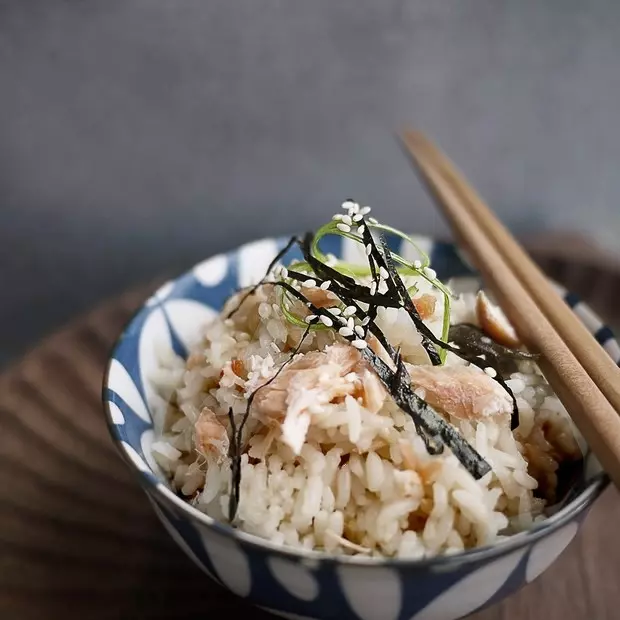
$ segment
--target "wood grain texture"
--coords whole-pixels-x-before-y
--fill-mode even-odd
[[[115,300],[48,339],[0,377],[0,617],[7,620],[105,619],[216,618],[232,615],[267,620],[269,616],[250,607],[210,582],[182,553],[159,524],[146,499],[109,439],[100,403],[100,385],[105,361],[114,339],[135,308],[154,285]],[[593,509],[580,534],[557,563],[539,579],[500,604],[472,616],[475,620],[532,620],[543,617],[554,620],[595,618],[601,620],[616,618],[620,597],[615,579],[620,572],[620,535],[615,532],[620,517],[620,502],[614,490],[609,490]],[[557,256],[546,255],[540,260],[552,276],[591,300],[606,319],[617,319],[620,296],[620,272],[591,264],[576,268]]]
[[[543,354],[546,376],[560,397],[566,391],[568,412],[574,417],[570,407],[585,395],[583,422],[575,421],[616,484],[620,486],[620,424],[617,413],[620,409],[620,369],[597,343],[594,336],[570,309],[529,255],[506,228],[450,159],[427,137],[415,131],[406,131],[401,138],[436,199],[436,203],[456,235],[462,239],[473,260],[517,330],[524,338],[527,345]],[[555,385],[554,378],[563,382],[562,387]]]

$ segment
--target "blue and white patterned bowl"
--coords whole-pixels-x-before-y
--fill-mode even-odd
[[[587,455],[584,474],[563,508],[543,523],[500,544],[451,556],[419,561],[338,557],[280,547],[214,521],[176,496],[159,475],[149,450],[153,438],[152,413],[159,404],[149,380],[157,359],[155,352],[168,347],[184,357],[199,335],[200,325],[213,316],[232,292],[261,278],[270,260],[283,245],[283,239],[266,239],[204,261],[187,273],[161,287],[132,318],[114,348],[104,381],[103,398],[111,433],[130,466],[135,470],[157,514],[178,544],[210,578],[253,603],[287,618],[378,620],[454,620],[497,601],[536,578],[560,555],[576,534],[582,520],[608,482],[592,455]],[[421,238],[417,240],[430,254],[440,278],[473,275],[453,246]],[[611,333],[587,307],[570,294],[564,294],[568,303],[617,362],[620,357],[620,350]],[[324,239],[325,251],[350,260],[355,252],[346,240],[335,237]],[[394,237],[388,242],[406,256],[408,251]],[[299,256],[295,249],[284,260]]]

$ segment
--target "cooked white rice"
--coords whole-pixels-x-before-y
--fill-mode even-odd
[[[520,407],[520,427],[513,433],[510,429],[510,415],[488,416],[472,421],[447,417],[493,469],[476,482],[448,449],[438,456],[429,455],[410,418],[387,396],[378,413],[372,413],[350,394],[340,402],[319,402],[310,391],[301,405],[308,427],[296,430],[302,446],[296,455],[289,437],[284,437],[280,426],[267,428],[251,416],[247,426],[249,443],[243,455],[237,525],[245,531],[279,544],[337,553],[419,558],[452,553],[492,543],[529,527],[544,516],[545,501],[534,493],[540,483],[552,489],[558,460],[564,455],[574,456],[576,447],[567,414],[533,362],[521,362],[508,379]],[[229,407],[240,424],[248,396],[285,362],[304,331],[284,319],[271,287],[265,287],[246,302],[234,321],[219,318],[204,328],[204,337],[187,360],[167,359],[153,379],[163,397],[171,402],[152,449],[154,457],[169,478],[172,486],[198,509],[219,520],[227,520],[231,478],[229,459],[198,452],[194,427],[205,406],[226,426]],[[400,347],[405,361],[415,364],[429,364],[418,334],[404,310],[381,310],[377,322],[391,343]],[[418,286],[417,297],[424,294],[436,297],[435,312],[426,324],[439,335],[443,313],[443,295],[424,280],[408,277],[405,284]],[[474,294],[462,294],[452,305],[452,322],[476,322]],[[341,339],[331,329],[311,334],[300,351],[320,350]],[[446,366],[467,365],[461,358],[449,353]],[[233,371],[232,361],[244,370],[241,377]],[[322,380],[328,384],[333,378],[327,374]],[[233,308],[238,299],[230,301],[227,308]]]

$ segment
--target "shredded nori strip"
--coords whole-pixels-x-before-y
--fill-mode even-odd
[[[343,296],[339,298],[343,303],[349,306],[353,306],[356,310],[355,316],[361,320],[368,319],[366,330],[373,334],[395,362],[397,359],[394,348],[374,322],[376,318],[378,305],[372,304],[367,312],[363,311],[354,298],[348,298],[343,292]],[[293,270],[288,270],[288,275],[293,279],[303,282],[311,279],[315,281],[318,287],[326,281],[314,276],[309,276],[306,274],[299,273]],[[341,317],[328,313],[328,316],[333,320],[336,325]],[[305,297],[296,295],[295,296],[306,304],[308,303]],[[331,292],[335,292],[334,287],[330,287]],[[329,311],[329,308],[324,309]]]
[[[404,387],[410,387],[411,381],[402,357],[399,350],[397,365],[397,369],[392,380],[390,394],[400,393]],[[424,442],[427,450],[431,455],[437,455],[443,452],[444,447],[439,437],[429,437],[425,429],[414,419],[414,423],[416,426],[416,430]]]
[[[415,395],[408,384],[404,387],[402,380],[397,382],[400,391],[393,392],[394,372],[370,349],[366,347],[362,352],[398,405],[413,418],[416,425],[421,431],[420,435],[429,449],[429,453],[439,453],[443,448],[441,440],[450,447],[457,457],[474,477],[480,477],[490,470],[489,466],[452,426],[448,424],[422,399]],[[397,300],[391,295],[389,307],[405,307],[421,333],[435,344],[449,348],[458,354],[458,349],[450,347],[435,337],[422,321],[392,261],[387,264],[371,236],[372,250],[369,255],[388,271],[393,282],[400,282],[402,289],[397,291],[401,295]],[[307,262],[312,266],[314,271],[328,276],[330,280],[353,280],[319,261],[309,253],[312,237],[309,233],[302,242],[302,251]],[[339,319],[324,309],[315,307],[307,301],[303,295],[285,283],[278,283],[287,289],[292,295],[305,302],[316,316],[327,315],[335,322]],[[363,314],[350,290],[344,290],[339,296],[344,303],[356,307],[356,314]],[[383,346],[388,341],[372,319],[367,325],[367,329],[376,336]],[[394,354],[394,348],[385,348],[400,368],[402,363],[401,354]],[[313,279],[318,282],[317,278],[300,274],[302,281]],[[315,269],[308,258],[314,259],[317,264]],[[335,286],[329,288],[337,294]],[[356,336],[346,338],[351,342]],[[289,276],[293,277],[297,274],[289,272]],[[437,351],[433,348],[434,352],[438,359]],[[355,287],[367,289],[359,286],[355,283]],[[372,355],[372,361],[367,358]]]
[[[410,386],[402,382],[398,383],[398,389],[392,393],[392,389],[395,373],[369,348],[362,349],[362,355],[373,369],[399,407],[413,418],[415,423],[421,427],[427,436],[434,440],[439,439],[450,448],[457,458],[475,479],[479,479],[491,470],[490,466],[466,441],[454,427],[447,422],[427,403],[413,392]]]
[[[427,403],[413,392],[409,383],[396,377],[397,372],[392,370],[369,346],[361,350],[362,355],[375,372],[393,398],[397,405],[412,417],[416,426],[420,426],[427,437],[441,445],[439,440],[449,447],[459,460],[475,479],[481,478],[491,469],[489,464],[470,446],[454,427],[447,422]],[[316,307],[305,298],[301,293],[285,282],[279,282],[275,284],[284,288],[292,295],[307,305],[312,313],[318,316],[327,316],[333,320],[339,318],[334,315],[330,314],[328,309]],[[398,352],[397,371],[399,367],[404,368],[402,357]],[[356,335],[345,337],[350,343],[356,339]]]
[[[226,318],[229,319],[237,312],[248,298],[255,294],[258,289],[265,283],[265,280],[278,262],[295,244],[299,244],[299,240],[296,236],[292,236],[285,245],[276,255],[269,265],[265,273],[265,275],[258,283],[251,287],[249,291],[240,299],[236,307],[231,311],[229,313]]]
[[[423,322],[401,278],[396,269],[384,236],[380,234],[380,240],[385,257],[378,251],[373,238],[367,227],[364,232],[364,239],[368,238],[373,250],[371,254],[376,254],[382,262],[389,275],[391,283],[395,288],[405,309],[409,315],[422,337],[422,343],[433,365],[441,365],[441,359],[437,351],[431,342],[428,335],[430,331]]]
[[[461,354],[461,358],[476,366],[484,371],[487,367],[491,367],[496,373],[493,379],[507,392],[511,399],[512,403],[511,430],[516,429],[519,425],[519,411],[516,398],[511,388],[509,387],[497,368],[486,360],[483,360],[476,356],[470,356]]]
[[[506,360],[536,360],[539,356],[536,354],[521,350],[508,348],[496,342],[482,330],[473,324],[467,323],[461,323],[450,326],[449,337],[450,341],[458,345],[461,350],[466,350],[477,355],[482,354],[486,355],[498,362]]]
[[[385,268],[390,275],[390,281],[393,285],[390,294],[382,294],[377,291],[371,296],[369,288],[356,283],[354,279],[341,273],[317,259],[311,252],[311,248],[313,237],[312,233],[307,233],[304,237],[301,247],[304,258],[316,274],[332,281],[331,290],[346,303],[358,307],[356,302],[368,303],[371,307],[367,314],[371,316],[373,321],[376,316],[376,307],[380,306],[394,308],[405,307],[416,327],[421,334],[423,344],[433,364],[437,365],[441,364],[441,360],[435,348],[431,343],[441,346],[446,345],[441,340],[437,340],[421,319],[402,280],[396,270],[387,245],[385,247],[386,260],[377,247],[368,226],[366,224],[363,237],[365,247],[370,243],[371,251],[368,257],[374,281],[378,284],[376,277],[375,263]],[[388,351],[385,342],[380,342]],[[359,224],[365,224],[363,217]],[[374,335],[378,336],[371,330]]]
[[[282,371],[293,359],[297,355],[310,331],[310,325],[308,325],[301,337],[299,342],[286,361],[281,365],[273,376],[254,390],[248,397],[244,414],[241,423],[234,439],[230,444],[235,446],[235,453],[232,459],[231,471],[232,473],[232,487],[229,499],[229,520],[232,524],[237,512],[240,494],[241,466],[241,448],[243,437],[243,431],[246,423],[249,418],[250,410],[251,406],[256,395],[261,389],[269,385],[279,376]],[[234,436],[235,433],[234,419],[231,423],[231,429]],[[232,417],[232,410],[230,410],[229,417]]]
[[[511,349],[497,343],[476,326],[468,323],[450,326],[449,337],[452,342],[459,347],[457,352],[461,358],[482,369],[489,367],[493,368],[496,373],[494,380],[499,383],[510,396],[513,404],[513,410],[511,420],[511,431],[519,426],[519,413],[516,398],[510,387],[506,383],[502,376],[501,369],[502,364],[507,361],[524,360],[536,360],[539,356],[529,352]],[[479,355],[485,355],[484,359],[480,359]]]
[[[304,259],[310,266],[316,275],[325,280],[330,280],[333,284],[329,287],[337,296],[344,300],[354,299],[362,303],[375,304],[386,307],[399,307],[398,302],[394,300],[393,296],[379,294],[371,295],[369,287],[359,284],[352,278],[336,270],[317,259],[311,252],[311,245],[313,238],[312,233],[307,233],[304,238],[300,246]]]
[[[241,470],[241,451],[232,406],[228,412],[228,416],[231,428],[231,433],[229,445],[229,456],[231,464],[231,472],[232,486],[229,501],[229,517],[232,524],[239,502],[240,492]]]

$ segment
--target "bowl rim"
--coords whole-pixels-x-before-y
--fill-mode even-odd
[[[123,447],[125,441],[118,432],[118,426],[113,421],[108,393],[110,368],[116,353],[133,324],[146,307],[152,295],[145,298],[124,324],[112,346],[107,360],[102,383],[102,399],[107,427],[115,446],[146,492],[160,497],[167,503],[172,504],[187,516],[188,520],[199,524],[239,543],[261,552],[274,553],[290,561],[312,564],[344,564],[352,566],[369,567],[393,566],[413,570],[435,568],[439,571],[457,565],[472,564],[500,556],[530,544],[552,534],[592,505],[610,483],[609,477],[602,471],[594,476],[579,494],[555,513],[527,530],[509,536],[498,542],[448,555],[438,555],[420,559],[374,556],[347,556],[278,544],[219,521],[194,507],[180,497],[161,480],[153,470],[147,472],[139,468]],[[164,285],[177,282],[183,278],[189,276],[197,265],[216,256],[212,255],[171,278]],[[458,245],[425,235],[416,236],[452,248],[461,256]],[[246,244],[241,244],[219,255],[228,257]],[[586,303],[580,301],[591,313],[598,317]],[[264,237],[254,241],[273,240],[278,238]]]

